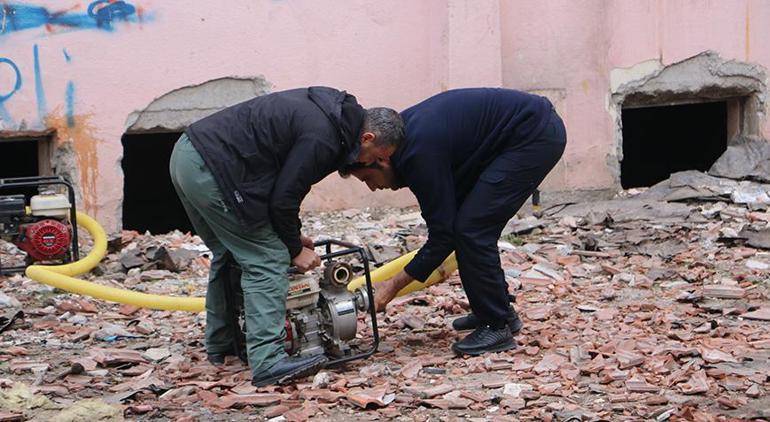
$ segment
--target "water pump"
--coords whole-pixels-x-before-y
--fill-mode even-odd
[[[311,356],[323,354],[329,358],[328,365],[335,365],[367,357],[376,352],[379,344],[379,337],[374,306],[372,282],[366,253],[361,247],[337,240],[326,240],[315,243],[316,248],[326,248],[326,253],[321,256],[325,270],[303,274],[290,271],[285,323],[286,335],[284,346],[287,353],[294,356]],[[243,316],[243,295],[240,285],[240,268],[231,263],[230,287],[226,299],[235,311],[231,322],[236,333],[235,350],[242,350],[246,329]],[[338,259],[348,255],[358,255],[363,268],[364,286],[351,292],[346,287],[354,277],[354,269],[350,264]],[[359,317],[368,314],[372,332],[372,341],[368,348],[358,346],[356,339]]]

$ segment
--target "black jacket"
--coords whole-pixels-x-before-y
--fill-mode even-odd
[[[454,249],[454,221],[456,213],[464,198],[476,183],[481,173],[504,147],[530,142],[544,130],[552,111],[552,105],[546,98],[514,90],[494,88],[467,88],[443,92],[405,110],[401,113],[406,129],[406,140],[391,158],[394,170],[402,185],[409,187],[417,199],[429,231],[428,240],[404,270],[417,280],[424,281]]]
[[[192,124],[186,132],[212,173],[227,202],[235,211],[245,229],[261,224],[268,218],[293,257],[301,252],[299,211],[301,203],[313,184],[355,159],[360,147],[360,136],[366,112],[352,95],[329,87],[311,87],[280,92],[258,97],[230,107]]]

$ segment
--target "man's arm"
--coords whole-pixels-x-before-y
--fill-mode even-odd
[[[405,268],[393,277],[376,285],[374,304],[376,312],[385,311],[387,304],[395,298],[399,291],[416,279],[424,282],[454,249],[454,232],[453,228],[457,205],[455,201],[454,183],[448,157],[438,156],[435,157],[409,160],[400,174],[417,198],[429,232],[428,240]]]
[[[335,170],[338,156],[338,152],[332,146],[320,139],[309,137],[300,137],[294,145],[280,171],[274,186],[270,201],[270,217],[274,229],[287,247],[293,259],[302,252],[303,244],[301,238],[299,212],[301,203],[313,185]]]
[[[414,279],[425,281],[430,275],[451,253],[454,249],[454,223],[457,206],[455,196],[453,175],[449,157],[444,152],[437,156],[433,155],[429,157],[412,156],[405,165],[401,176],[417,198],[424,219],[428,228],[428,239],[410,263],[405,266],[404,271]]]

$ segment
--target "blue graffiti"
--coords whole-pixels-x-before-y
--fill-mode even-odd
[[[68,127],[75,127],[74,108],[74,91],[75,87],[73,81],[68,81],[66,88],[65,98],[66,102],[66,119]]]
[[[75,87],[74,82],[70,80],[67,82],[65,94],[66,117],[67,127],[75,127],[74,108],[74,93]],[[68,53],[66,49],[63,49],[64,56],[67,63],[71,63],[72,58]]]
[[[34,69],[35,87],[38,111],[38,118],[41,125],[44,123],[45,116],[47,112],[47,105],[42,78],[39,55],[39,49],[37,43],[33,47]]]
[[[96,21],[97,27],[109,30],[111,29],[111,23],[118,20],[123,21],[127,21],[136,11],[135,7],[122,1],[104,0],[97,0],[90,4],[88,8],[88,15]]]
[[[113,23],[120,21],[131,22],[143,20],[143,16],[137,14],[137,9],[132,5],[121,0],[96,0],[89,5],[86,13],[73,13],[68,10],[50,12],[46,7],[20,4],[0,4],[0,36],[14,32],[41,27],[60,26],[74,30],[93,29],[113,31]]]
[[[13,121],[12,118],[4,106],[5,101],[11,98],[22,86],[22,78],[20,70],[14,62],[9,59],[0,57],[0,63],[9,66],[15,75],[15,80],[10,90],[6,93],[0,93],[0,120],[6,124],[13,125]]]
[[[22,74],[17,65],[11,59],[0,57],[0,66],[8,66],[12,72],[15,79],[11,85],[10,91],[4,92],[5,86],[0,86],[0,130],[6,127],[11,127],[16,126],[4,103],[12,97],[18,91],[22,88]],[[36,97],[39,126],[44,127],[47,110],[47,102],[43,82],[43,77],[41,69],[40,50],[38,45],[34,43],[33,50],[35,90]],[[68,81],[66,85],[65,96],[66,120],[68,127],[74,127],[76,124],[74,108],[75,85],[73,81]],[[71,63],[71,58],[66,49],[63,49],[64,56],[67,63]]]
[[[22,80],[21,73],[19,69],[15,63],[9,59],[5,58],[0,58],[0,63],[4,63],[8,65],[15,74],[15,82],[9,92],[5,94],[0,94],[0,103],[4,102],[12,96],[17,91],[21,88],[22,84]]]

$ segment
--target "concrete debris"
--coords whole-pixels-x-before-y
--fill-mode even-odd
[[[741,287],[725,285],[708,285],[703,287],[703,293],[704,297],[711,298],[734,299],[739,299],[745,296],[745,290]]]
[[[690,214],[690,208],[684,204],[660,202],[655,200],[635,199],[598,201],[593,203],[568,205],[560,209],[554,207],[549,211],[545,212],[550,216],[556,218],[573,217],[587,220],[590,225],[602,224],[610,221],[614,223],[624,223],[636,221],[652,221],[658,223],[684,222]]]
[[[745,313],[741,315],[744,318],[749,319],[766,321],[770,321],[770,307],[764,307],[757,310]]]
[[[712,166],[709,170],[709,174],[714,176],[737,180],[752,179],[765,182],[770,182],[770,144],[767,140],[755,138],[742,138],[737,142],[728,146],[726,151]]]
[[[402,255],[402,250],[398,247],[383,245],[376,245],[368,247],[367,251],[368,251],[372,261],[376,264],[382,264],[390,261],[397,258]]]
[[[770,270],[770,264],[758,260],[750,259],[745,262],[745,266],[750,269],[755,270],[763,271]]]
[[[313,388],[326,388],[330,384],[332,379],[330,373],[322,371],[314,376],[312,384]]]
[[[524,391],[532,391],[533,387],[528,384],[524,384],[510,383],[505,385],[503,388],[502,395],[509,396],[515,398],[519,398]]]
[[[543,227],[547,222],[532,216],[521,219],[515,217],[506,225],[502,232],[502,236],[517,235],[530,233],[535,229]]]
[[[671,176],[678,194],[668,185],[602,202],[546,207],[542,218],[520,217],[509,224],[511,237],[500,240],[501,260],[508,285],[524,324],[515,350],[485,356],[456,358],[450,345],[467,334],[453,331],[450,321],[471,311],[456,273],[442,284],[394,301],[378,319],[382,347],[372,358],[326,369],[314,377],[283,386],[252,387],[250,369],[234,357],[218,368],[207,363],[203,339],[205,315],[141,309],[45,289],[22,276],[0,277],[0,291],[20,304],[0,313],[0,322],[15,319],[0,336],[0,401],[21,384],[29,391],[25,397],[54,404],[95,399],[121,410],[128,418],[147,420],[244,420],[248,417],[269,420],[388,420],[406,417],[417,420],[706,420],[751,419],[761,410],[769,388],[770,318],[769,250],[770,214],[745,203],[735,203],[732,193],[748,182],[687,174]],[[99,283],[159,294],[205,296],[210,253],[196,236],[177,232],[154,236],[125,231],[96,273],[86,276]],[[428,234],[418,211],[414,209],[363,209],[304,216],[304,233],[315,239],[334,238],[366,246],[375,261],[384,261],[420,246]],[[43,405],[9,408],[0,403],[0,420],[43,420],[52,410]],[[361,319],[356,341],[365,346],[372,333],[368,323]],[[361,262],[351,262],[355,271],[361,271]],[[22,308],[24,319],[14,315]]]
[[[171,351],[167,348],[150,348],[145,351],[141,356],[149,361],[155,362],[159,362],[167,358],[172,355]]]
[[[194,250],[190,250],[182,248],[176,249],[168,250],[162,260],[163,267],[174,272],[181,272],[191,264],[194,259],[198,257],[200,253]]]
[[[745,239],[747,245],[757,248],[764,249],[770,249],[770,229],[751,229],[750,226],[744,226],[744,228],[738,233],[737,237]]]
[[[145,263],[144,259],[140,255],[140,251],[136,250],[124,252],[120,258],[120,262],[125,270],[129,270],[135,268],[142,267]]]
[[[21,303],[14,297],[0,292],[0,309],[13,308],[18,309],[22,307]]]
[[[646,200],[671,201],[729,201],[735,204],[745,205],[751,210],[764,210],[770,206],[770,184],[764,184],[752,181],[742,180],[740,181],[713,176],[706,173],[691,170],[672,174],[669,179],[662,181],[636,197]],[[712,209],[706,211],[706,216],[718,211]]]
[[[116,324],[104,323],[100,329],[92,333],[91,336],[95,339],[109,342],[113,342],[122,339],[141,337],[121,326]]]

